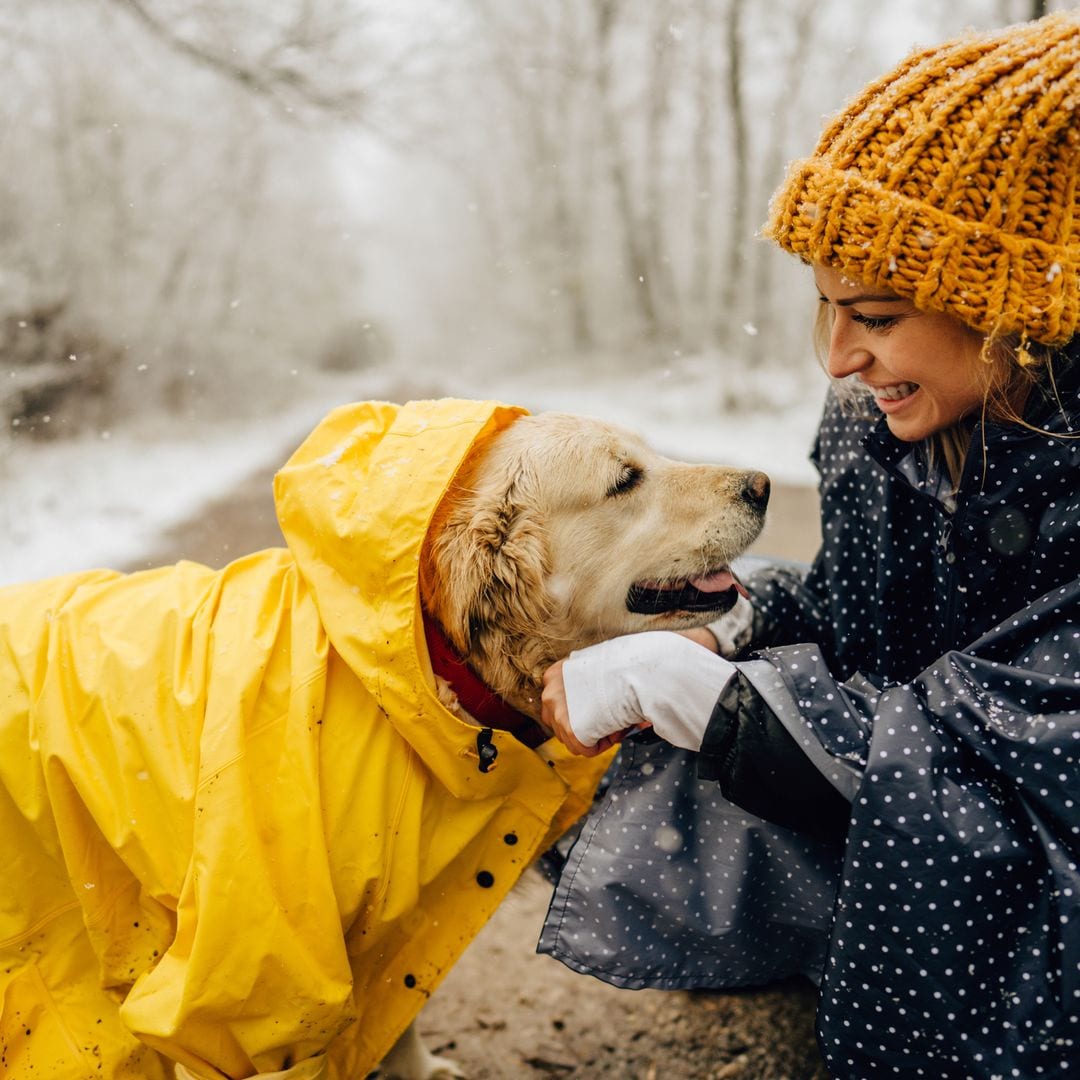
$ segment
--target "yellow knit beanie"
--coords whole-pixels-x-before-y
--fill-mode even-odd
[[[890,74],[866,87],[825,129],[813,157],[794,162],[784,184],[773,197],[766,232],[784,249],[905,297],[922,310],[946,312],[992,338],[1012,333],[1052,346],[1070,340],[1080,327],[1080,12],[1074,10],[990,33],[972,34],[911,55]]]

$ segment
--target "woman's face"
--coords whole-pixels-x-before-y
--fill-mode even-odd
[[[905,442],[917,441],[949,427],[982,405],[984,393],[979,371],[982,336],[948,314],[921,312],[909,301],[887,291],[863,285],[826,266],[815,264],[814,275],[822,303],[830,305],[832,318],[827,361],[828,372],[837,379],[853,375],[871,391],[894,436]]]

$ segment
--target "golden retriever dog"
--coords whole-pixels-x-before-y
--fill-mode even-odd
[[[562,414],[531,415],[494,403],[440,402],[354,405],[330,414],[277,476],[275,491],[286,549],[255,553],[216,571],[189,563],[127,576],[100,571],[0,590],[0,1023],[5,1076],[238,1079],[347,1080],[382,1064],[381,1075],[417,1080],[462,1073],[421,1046],[413,1021],[428,996],[526,866],[586,810],[607,759],[575,759],[539,727],[543,670],[575,649],[627,632],[704,626],[734,606],[739,590],[729,566],[760,533],[769,494],[763,473],[665,459],[633,433],[597,420]]]

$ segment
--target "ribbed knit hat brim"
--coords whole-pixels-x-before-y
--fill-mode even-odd
[[[973,35],[913,55],[889,75],[866,88],[825,130],[813,157],[795,162],[772,203],[766,232],[786,250],[912,300],[922,310],[947,312],[990,337],[1015,333],[1046,344],[1064,344],[1080,330],[1080,56],[1080,12],[1068,12],[989,34]]]

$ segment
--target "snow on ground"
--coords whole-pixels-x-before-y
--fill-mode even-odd
[[[0,446],[0,585],[95,567],[128,565],[153,548],[157,534],[195,514],[202,505],[222,495],[260,468],[281,464],[323,415],[336,405],[356,398],[357,377],[316,378],[287,410],[239,422],[183,425],[148,416],[116,430],[48,444],[19,440]],[[484,375],[482,388],[455,373],[443,389],[427,379],[418,393],[393,370],[365,375],[362,396],[395,400],[439,393],[497,398],[533,409],[559,409],[602,417],[643,432],[657,449],[671,456],[765,469],[776,481],[810,485],[816,480],[807,459],[821,401],[815,397],[749,415],[718,415],[708,390],[694,377],[619,378],[574,385],[577,379],[553,378],[549,368],[541,379],[521,372],[500,378]]]

